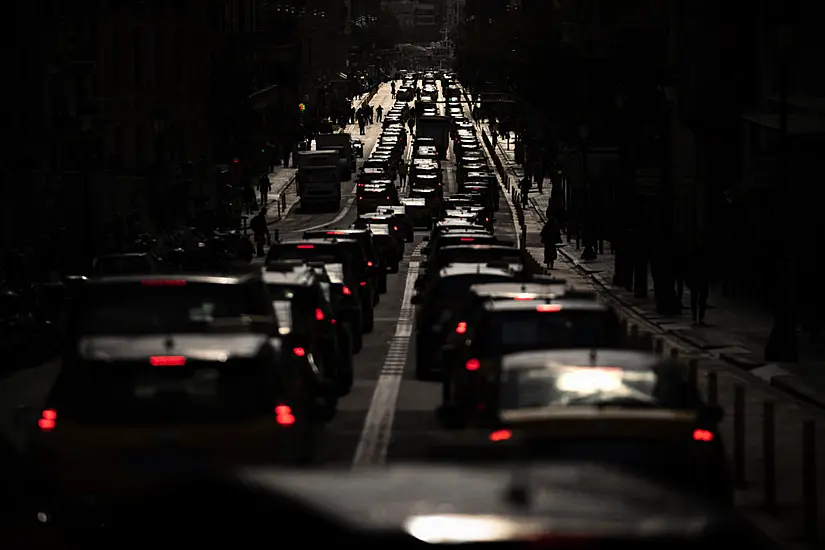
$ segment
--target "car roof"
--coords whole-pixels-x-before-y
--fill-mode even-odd
[[[245,273],[216,275],[171,273],[163,274],[129,275],[115,275],[90,278],[84,281],[84,286],[95,285],[125,285],[138,283],[142,284],[149,283],[145,286],[164,286],[164,282],[171,283],[167,286],[184,286],[190,284],[238,285],[261,278],[260,272],[256,271],[243,272]]]
[[[457,251],[471,249],[485,251],[507,251],[520,252],[520,249],[515,247],[497,244],[467,244],[463,245],[452,245],[439,248],[439,252]]]
[[[442,268],[439,273],[441,278],[463,275],[476,274],[505,275],[512,276],[510,269],[489,266],[485,263],[458,263],[456,264],[450,264]]]
[[[564,349],[560,350],[541,350],[520,352],[503,355],[502,360],[502,368],[506,370],[554,366],[607,366],[619,368],[626,370],[651,370],[660,365],[671,365],[675,363],[669,358],[665,358],[649,352],[633,350],[605,349]]]
[[[597,300],[571,299],[565,299],[563,295],[558,299],[554,299],[552,304],[560,307],[562,311],[566,310],[585,311],[608,311],[609,307],[604,303]],[[491,301],[485,306],[488,311],[515,311],[535,309],[537,305],[541,305],[542,300],[523,301],[519,300]]]

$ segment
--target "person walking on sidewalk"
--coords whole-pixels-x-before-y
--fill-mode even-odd
[[[379,122],[383,121],[382,120],[383,111],[383,107],[380,105],[379,105],[376,110],[377,120]]]
[[[396,95],[396,86],[395,82],[391,82],[391,95],[394,99]]]
[[[706,326],[705,317],[712,275],[711,259],[709,257],[706,246],[700,241],[694,245],[687,271],[687,282],[690,292],[692,319],[694,326]]]
[[[264,245],[267,239],[266,209],[264,208],[250,221],[250,227],[253,233],[256,246],[257,256],[262,258],[264,255]]]
[[[561,234],[556,220],[552,217],[548,217],[540,235],[542,244],[544,245],[544,262],[548,269],[553,269],[558,254],[556,245],[561,242]]]
[[[522,209],[527,209],[528,205],[528,195],[530,191],[532,185],[532,181],[529,175],[525,174],[525,176],[521,179],[520,184],[520,188],[522,204]]]
[[[268,194],[271,189],[271,183],[269,177],[267,173],[263,173],[259,179],[258,186],[262,208],[266,209],[268,202]]]

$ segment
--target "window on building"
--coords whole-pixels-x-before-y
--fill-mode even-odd
[[[143,38],[141,29],[135,29],[133,37],[133,49],[132,53],[133,63],[133,74],[135,87],[141,87],[144,83],[145,74],[144,76]]]

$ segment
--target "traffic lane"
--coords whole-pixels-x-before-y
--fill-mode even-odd
[[[273,224],[278,230],[281,237],[305,231],[309,227],[335,223],[340,219],[341,213],[350,209],[354,203],[355,189],[355,181],[364,161],[372,152],[382,131],[382,123],[375,123],[366,127],[366,135],[358,135],[359,128],[357,124],[351,124],[345,127],[345,132],[361,140],[364,145],[364,159],[356,159],[356,172],[350,182],[342,182],[342,193],[341,206],[334,212],[321,212],[303,211],[297,200],[297,196],[293,196],[288,214],[279,221],[273,220]],[[371,102],[375,106],[381,105],[386,113],[394,102],[389,84],[382,84]]]
[[[413,243],[408,243],[403,260],[400,265],[399,273],[388,275],[387,289],[375,311],[375,327],[372,333],[365,334],[363,349],[354,358],[355,374],[352,392],[339,401],[338,412],[333,420],[327,426],[321,439],[318,462],[325,464],[350,464],[361,437],[367,413],[369,411],[376,385],[384,367],[390,358],[388,355],[397,324],[411,260],[415,260],[414,252],[422,242],[423,235],[417,235]]]
[[[444,442],[449,434],[440,428],[435,417],[435,410],[441,403],[441,386],[439,382],[420,381],[415,378],[415,336],[410,336],[409,349],[402,376],[402,380],[395,405],[392,428],[386,454],[386,461],[426,460],[433,445]],[[501,238],[515,241],[515,232],[513,224],[513,215],[506,201],[502,197],[499,202],[499,210],[496,214],[495,234]]]

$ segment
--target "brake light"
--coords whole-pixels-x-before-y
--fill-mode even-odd
[[[398,231],[398,227],[397,226],[393,226],[393,230],[396,231]]]
[[[461,238],[460,241],[463,242],[472,242],[476,239],[472,238]]]
[[[535,297],[531,294],[516,294],[513,299],[516,301],[532,301]]]
[[[386,200],[390,200],[390,196],[386,196]]]
[[[563,306],[556,304],[541,304],[536,307],[537,312],[557,312],[561,310]]]
[[[186,363],[186,356],[150,356],[150,365],[157,367],[165,367],[184,366]]]
[[[360,286],[362,286],[362,287],[367,285],[367,282],[366,281],[362,281],[361,283],[360,281]]]
[[[186,281],[181,279],[150,279],[141,281],[142,286],[173,286],[175,287],[186,286]]]
[[[367,264],[368,267],[373,267],[373,263],[372,261],[368,261]]]
[[[55,410],[51,409],[42,410],[41,417],[38,421],[38,427],[43,431],[49,432],[55,428],[57,415]]]
[[[352,294],[351,290],[346,286],[343,286],[342,288],[342,292],[343,294],[348,296]]]
[[[298,245],[297,248],[300,249],[314,249],[314,245],[310,245],[312,244],[308,245]]]
[[[465,365],[466,370],[471,371],[477,371],[480,367],[480,362],[478,359],[472,358],[467,361]]]
[[[325,233],[328,235],[345,235],[345,232],[341,231],[329,231]]]
[[[467,323],[463,321],[462,321],[457,324],[455,331],[458,334],[465,334],[467,331]]]
[[[306,353],[304,349],[305,348],[297,347],[292,349],[295,356],[299,357],[303,357],[307,354]]]
[[[696,441],[708,442],[713,441],[714,435],[711,431],[702,429],[696,429],[693,433],[693,439]]]
[[[503,429],[492,432],[489,436],[490,441],[496,442],[509,440],[512,436],[512,432],[509,430]]]
[[[330,322],[331,324],[335,324],[337,323],[336,319],[331,319]]]
[[[315,317],[317,321],[323,321],[325,318],[323,311],[319,308],[318,307],[315,311]]]
[[[275,407],[276,421],[279,425],[285,426],[289,426],[295,423],[295,416],[293,415],[291,407],[282,404]]]

